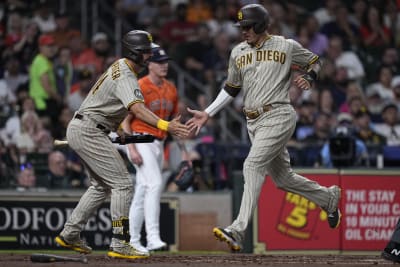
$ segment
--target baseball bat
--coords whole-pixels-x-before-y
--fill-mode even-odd
[[[57,262],[78,262],[87,264],[88,262],[87,258],[85,256],[79,257],[74,257],[62,256],[51,254],[32,254],[31,257],[31,261],[34,262],[46,263]]]
[[[124,141],[121,140],[121,136],[120,138],[119,136],[110,138],[111,142],[121,144],[121,145],[131,143],[148,143],[153,142],[155,138],[153,135],[147,134],[134,134],[136,135],[131,135],[125,136],[125,137]],[[53,143],[54,146],[64,146],[68,145],[68,141],[66,140],[60,140],[56,139]]]

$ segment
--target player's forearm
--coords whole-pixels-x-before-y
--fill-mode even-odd
[[[160,118],[157,116],[147,108],[146,107],[143,103],[137,103],[133,105],[132,105],[130,109],[132,115],[141,120],[145,122],[154,127],[157,127],[157,123]]]
[[[165,121],[161,119],[151,111],[142,103],[137,103],[133,105],[132,105],[130,109],[130,112],[137,118],[143,121],[152,126],[162,130],[167,131],[169,122]]]
[[[206,113],[211,117],[215,115],[217,113],[224,107],[234,99],[234,97],[229,94],[228,93],[225,89],[221,89],[221,90],[216,98],[205,110]]]

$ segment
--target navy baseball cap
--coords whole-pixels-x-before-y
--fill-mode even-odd
[[[164,49],[157,45],[152,45],[152,55],[149,60],[151,62],[160,62],[169,60],[170,58],[167,54]]]

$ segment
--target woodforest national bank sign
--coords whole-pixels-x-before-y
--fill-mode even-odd
[[[53,240],[62,230],[65,223],[71,214],[78,202],[79,198],[53,197],[19,197],[13,196],[8,198],[0,196],[0,250],[21,249],[55,249],[59,248]],[[81,237],[86,240],[91,247],[96,250],[106,250],[111,242],[112,224],[109,206],[110,202],[105,202],[100,207],[95,214],[91,216],[82,233]],[[173,199],[161,199],[160,221],[164,222],[160,226],[160,232],[161,236],[170,246],[170,250],[177,250],[177,225],[178,209],[177,200]]]
[[[54,249],[56,246],[54,241],[54,237],[59,234],[74,208],[77,202],[59,202],[37,201],[6,201],[2,200],[0,203],[0,249]],[[96,214],[91,217],[86,225],[82,234],[86,239],[94,248],[103,249],[110,243],[111,229],[111,220],[110,216],[109,203],[104,203],[98,210]]]

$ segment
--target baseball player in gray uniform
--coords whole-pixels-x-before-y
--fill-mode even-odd
[[[163,131],[167,131],[179,137],[186,137],[189,133],[188,127],[180,123],[178,117],[169,122],[161,119],[145,107],[142,94],[137,81],[137,73],[146,66],[148,58],[152,55],[151,50],[152,38],[149,32],[134,30],[125,34],[122,41],[123,51],[123,57],[112,64],[98,80],[69,124],[67,130],[67,139],[70,146],[81,158],[89,174],[91,184],[68,219],[61,233],[55,238],[55,242],[61,246],[83,253],[90,253],[92,249],[81,239],[80,234],[89,219],[109,195],[111,199],[110,207],[112,223],[112,235],[110,249],[107,254],[111,258],[133,259],[149,257],[149,253],[139,251],[129,244],[129,222],[128,215],[133,193],[133,186],[132,181],[124,162],[116,148],[111,142],[108,136],[109,131],[117,131],[121,123],[128,113]]]
[[[384,249],[381,254],[384,259],[399,263],[400,263],[400,217],[395,228],[390,240]]]
[[[296,85],[304,90],[309,89],[313,81],[317,78],[321,65],[318,56],[301,46],[298,42],[279,36],[269,35],[267,31],[269,23],[269,13],[262,5],[250,4],[241,8],[238,13],[238,24],[245,40],[234,47],[231,52],[226,83],[214,101],[203,111],[188,109],[193,116],[186,124],[197,133],[207,120],[230,102],[243,90],[244,110],[247,120],[248,132],[252,146],[243,166],[244,188],[239,214],[232,224],[225,228],[216,227],[212,230],[216,238],[227,243],[232,251],[240,251],[247,227],[258,201],[260,192],[266,175],[269,174],[278,188],[298,194],[314,202],[328,213],[328,220],[330,227],[335,228],[339,225],[341,216],[338,207],[340,195],[340,188],[336,186],[325,187],[293,172],[290,165],[290,159],[286,145],[293,133],[296,122],[296,112],[290,104],[288,92],[290,86],[292,65],[296,65],[304,69],[304,74],[295,80]]]

